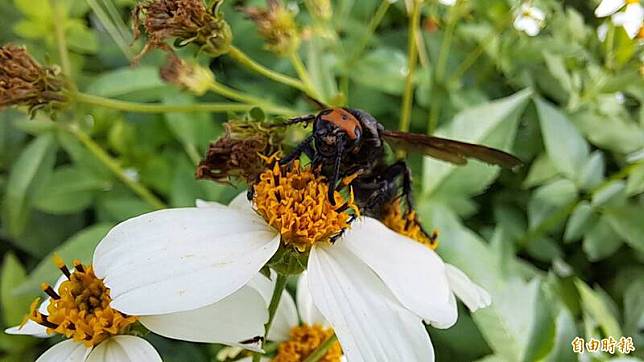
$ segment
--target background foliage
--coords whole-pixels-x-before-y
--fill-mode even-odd
[[[457,326],[446,331],[430,330],[439,361],[560,361],[577,360],[569,345],[574,337],[632,336],[638,350],[629,358],[644,357],[644,204],[644,84],[641,74],[641,43],[628,39],[621,28],[610,28],[607,40],[600,41],[595,30],[602,21],[592,15],[598,1],[533,1],[546,13],[545,26],[536,38],[512,29],[512,13],[520,4],[509,0],[458,1],[452,8],[430,0],[421,7],[418,65],[409,78],[408,33],[409,18],[404,2],[333,0],[331,18],[314,11],[317,1],[293,2],[301,10],[296,18],[303,31],[300,53],[316,89],[326,101],[368,110],[390,129],[398,129],[406,80],[414,87],[410,129],[511,150],[526,163],[517,174],[477,163],[456,167],[417,155],[409,157],[414,172],[418,209],[427,228],[436,227],[441,231],[439,253],[492,292],[493,305],[471,316],[462,308]],[[194,180],[195,163],[221,131],[229,113],[149,113],[125,112],[78,102],[58,116],[73,128],[60,127],[41,111],[33,120],[21,109],[0,112],[0,180],[1,212],[0,327],[20,322],[43,281],[53,281],[58,274],[50,258],[54,251],[68,260],[79,258],[89,263],[93,248],[110,227],[125,219],[164,206],[191,206],[196,198],[226,202],[243,189]],[[134,0],[8,0],[0,2],[2,43],[24,44],[41,63],[62,64],[55,29],[62,29],[69,56],[71,76],[82,92],[128,101],[179,104],[225,100],[211,93],[198,98],[161,81],[157,71],[164,62],[163,53],[154,50],[135,68],[129,62],[142,44],[130,45],[129,14]],[[306,114],[314,110],[300,92],[253,74],[225,55],[212,61],[188,46],[178,51],[184,59],[193,59],[210,68],[219,82]],[[222,9],[234,32],[233,44],[270,69],[297,76],[288,60],[266,51],[253,23],[234,9],[237,4],[262,2],[227,1]],[[217,347],[177,342],[151,336],[151,340],[167,361],[212,361]],[[32,360],[52,342],[0,334],[0,359],[10,361]],[[622,357],[587,353],[582,360],[626,359]],[[289,138],[292,145],[304,133],[297,128]]]

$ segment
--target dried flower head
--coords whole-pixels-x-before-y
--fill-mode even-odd
[[[136,6],[132,13],[134,39],[138,38],[140,34],[139,29],[142,25],[148,35],[148,42],[138,57],[143,55],[152,48],[171,49],[165,42],[168,38],[176,38],[175,46],[184,46],[192,43],[198,45],[201,50],[214,57],[224,54],[228,51],[232,41],[232,31],[218,9],[223,0],[215,0],[208,9],[201,0],[148,0]]]
[[[233,120],[224,124],[225,134],[210,145],[205,159],[201,161],[197,168],[196,175],[197,179],[208,179],[218,182],[229,183],[231,177],[239,177],[250,183],[254,182],[259,174],[267,168],[262,158],[282,151],[281,150],[282,133],[278,129],[256,121],[238,120]]]
[[[44,67],[34,60],[24,47],[19,47],[12,44],[8,44],[0,47],[0,109],[10,106],[27,106],[31,115],[39,109],[46,107],[57,108],[68,100],[63,93],[66,84],[57,67]]]
[[[270,51],[280,55],[287,55],[297,50],[300,44],[300,34],[296,23],[294,14],[288,9],[278,0],[267,0],[268,9],[253,7],[242,8],[242,10],[249,18],[255,22],[259,33],[263,37],[266,42],[266,48]]]
[[[168,61],[160,70],[160,77],[166,82],[171,83],[189,91],[199,96],[207,92],[214,82],[214,76],[210,70],[195,63],[189,63],[172,54],[168,57]]]

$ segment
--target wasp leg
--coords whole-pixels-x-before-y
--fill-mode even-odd
[[[313,135],[310,135],[297,146],[295,148],[291,153],[284,158],[280,160],[280,165],[285,165],[298,158],[299,158],[302,153],[303,152],[307,152],[307,149],[312,147],[311,143],[313,140]]]
[[[365,207],[368,210],[378,210],[382,204],[391,201],[396,193],[396,181],[398,177],[402,178],[402,196],[404,196],[409,210],[412,210],[414,206],[411,183],[412,185],[411,173],[405,162],[401,160],[389,166],[381,172],[377,179],[368,186],[367,184],[361,185],[365,188],[373,189],[370,195],[366,200]]]
[[[404,196],[409,210],[414,210],[414,202],[412,192],[412,181],[411,172],[405,161],[400,160],[388,167],[385,172],[387,176],[389,176],[392,181],[398,176],[402,176],[402,196]]]
[[[284,127],[300,123],[305,123],[304,127],[307,127],[309,122],[315,119],[317,115],[304,115],[306,116],[297,117],[289,119],[282,123],[277,125],[278,126],[284,126]]]
[[[334,197],[336,186],[340,177],[340,169],[342,158],[344,151],[344,142],[337,142],[337,150],[334,163],[333,173],[331,178],[328,183],[328,198],[331,205],[335,206],[335,199]]]

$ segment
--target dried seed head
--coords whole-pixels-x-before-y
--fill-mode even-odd
[[[145,30],[148,36],[148,42],[137,58],[139,58],[152,48],[161,48],[169,51],[172,49],[164,42],[171,38],[176,38],[175,45],[184,46],[192,43],[198,45],[201,50],[214,57],[224,54],[228,51],[232,41],[232,31],[218,9],[223,0],[214,0],[210,9],[206,8],[202,0],[149,0],[136,6],[132,13],[133,31],[135,39],[139,38],[141,25]]]
[[[46,67],[42,66],[34,60],[24,47],[19,47],[12,44],[8,44],[0,47],[0,109],[10,106],[27,106],[30,114],[44,107],[58,108],[68,101],[64,94],[66,83],[57,67]]]
[[[267,50],[283,56],[290,54],[298,49],[300,44],[300,34],[296,23],[294,14],[289,10],[278,0],[267,0],[268,8],[264,9],[253,7],[242,8],[242,10],[249,18],[255,22],[259,33],[265,40]]]
[[[262,158],[277,153],[281,152],[281,143],[283,135],[279,129],[255,121],[239,120],[232,120],[224,124],[225,134],[210,145],[205,159],[201,161],[197,168],[196,175],[197,179],[208,179],[223,183],[229,183],[231,178],[235,177],[242,178],[250,184],[254,182],[266,166]]]
[[[171,83],[189,91],[199,96],[207,92],[213,83],[214,81],[214,76],[210,70],[194,63],[190,63],[186,62],[174,55],[170,55],[167,62],[160,70],[160,77],[165,81]]]

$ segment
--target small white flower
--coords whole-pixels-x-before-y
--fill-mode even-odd
[[[638,34],[643,25],[644,19],[644,9],[640,3],[640,0],[603,0],[595,10],[595,15],[598,17],[603,17],[612,16],[612,20],[613,24],[623,27],[630,38],[635,38]],[[618,11],[623,8],[624,8],[624,11]]]
[[[514,29],[525,32],[528,36],[534,36],[538,35],[541,29],[544,25],[545,15],[543,11],[536,7],[525,3],[521,5],[519,11],[515,14],[515,18],[513,23]]]
[[[596,30],[598,39],[603,42],[606,38],[608,33],[609,27],[610,26],[606,23],[602,23]]]
[[[218,302],[195,310],[159,315],[127,315],[111,307],[109,291],[95,275],[91,267],[76,264],[75,271],[70,272],[63,263],[60,267],[64,274],[52,288],[45,284],[44,289],[49,296],[32,313],[31,317],[25,324],[5,329],[6,334],[29,335],[41,338],[50,337],[57,333],[63,334],[70,333],[71,337],[53,346],[38,358],[38,362],[78,361],[97,362],[105,361],[134,362],[161,362],[161,358],[152,345],[142,338],[126,334],[130,326],[137,321],[151,331],[167,337],[197,342],[218,343],[259,351],[261,339],[255,337],[263,336],[264,324],[268,318],[263,296],[255,289],[247,285]],[[83,296],[99,298],[101,307],[91,309],[100,313],[79,314],[77,310],[86,310],[87,303],[94,303]],[[79,289],[86,291],[81,294],[76,294]],[[153,299],[146,302],[154,305]]]
[[[439,4],[440,3],[446,6],[454,6],[456,4],[457,0],[439,0]]]

